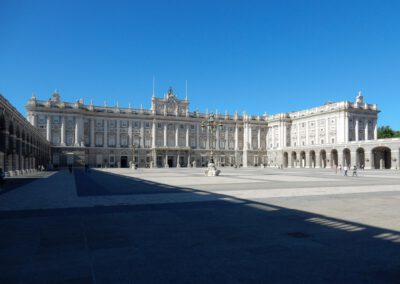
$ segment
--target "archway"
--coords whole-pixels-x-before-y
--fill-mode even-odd
[[[322,168],[326,168],[327,164],[326,152],[325,150],[321,150],[320,153],[320,167]]]
[[[356,152],[356,166],[359,168],[363,168],[365,165],[365,152],[363,148],[358,148]]]
[[[351,165],[351,157],[350,150],[346,148],[343,151],[343,166],[345,166],[350,167]]]
[[[288,153],[286,152],[284,152],[283,157],[283,165],[286,169],[288,166]]]
[[[331,167],[337,167],[338,165],[338,153],[336,149],[332,149],[334,150],[331,150]]]
[[[306,166],[306,155],[304,151],[301,151],[300,154],[300,167],[303,168]]]
[[[391,149],[387,147],[381,146],[382,147],[377,147],[372,150],[372,164],[373,162],[372,168],[377,169],[390,169],[391,167]]]
[[[297,167],[297,153],[293,151],[291,154],[292,159],[291,163],[291,167]]]
[[[311,150],[310,153],[310,166],[311,168],[315,168],[316,166],[316,156],[315,151]]]

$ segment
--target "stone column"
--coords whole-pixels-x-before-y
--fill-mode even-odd
[[[61,146],[65,146],[66,144],[65,138],[66,134],[65,117],[66,116],[62,116],[61,119]]]
[[[164,122],[164,147],[167,147],[167,124],[168,123]]]
[[[249,125],[246,121],[244,124],[243,135],[244,133],[243,149],[243,154],[242,161],[243,167],[247,167],[248,163],[248,152],[249,144],[248,140],[249,132]]]
[[[310,168],[311,166],[311,162],[312,164],[310,157],[310,153],[311,152],[307,151],[305,153],[305,160],[306,158],[305,165],[304,164],[305,168]]]
[[[218,150],[220,149],[220,130],[218,124],[216,127],[216,132],[215,134],[216,138],[215,140],[216,144],[215,149]]]
[[[33,126],[37,127],[38,126],[37,121],[38,114],[37,116],[37,114],[33,114]]]
[[[189,138],[189,129],[190,127],[187,123],[186,126],[186,147],[190,147]]]
[[[253,150],[254,150],[253,147],[253,143],[252,138],[253,140],[252,133],[252,127],[249,123],[248,128],[248,138],[247,136],[248,144],[248,149]]]
[[[206,144],[206,148],[207,150],[210,149],[210,133],[209,133],[210,131],[209,126],[206,126],[206,135],[207,139]]]
[[[324,143],[326,144],[330,144],[331,142],[329,141],[329,137],[330,127],[329,129],[330,119],[328,118],[326,119],[325,120],[326,123],[325,128],[325,139]]]
[[[228,150],[229,148],[229,137],[228,126],[225,126],[225,150]]]
[[[260,149],[261,149],[261,128],[259,127],[258,126],[257,140],[258,138],[257,143],[257,148]],[[282,147],[284,147],[287,145],[282,145]]]
[[[116,120],[116,148],[119,148],[120,146],[120,120]]]
[[[130,120],[128,120],[128,145],[133,145],[133,141],[132,128],[132,123],[134,123]]]
[[[391,169],[394,170],[398,170],[399,168],[399,150],[391,150]]]
[[[355,141],[359,141],[359,122],[358,118],[355,118]]]
[[[46,137],[47,141],[51,142],[51,116],[49,115],[47,116],[46,125]]]
[[[144,121],[141,121],[140,136],[140,147],[144,147],[143,148],[145,147],[144,143],[145,139],[144,140],[145,136],[144,138],[145,134],[144,136]]]
[[[331,152],[329,151],[327,152],[326,153],[326,168],[331,168],[332,161]]]
[[[345,124],[344,127],[344,141],[346,144],[349,140],[349,121],[348,114],[346,111],[344,119]],[[342,166],[344,166],[343,164]]]
[[[83,137],[83,119],[80,117],[75,117],[75,146],[81,146],[81,142]]]
[[[200,124],[196,124],[196,148],[199,149],[200,149]]]
[[[234,150],[237,151],[239,150],[238,141],[239,143],[238,139],[239,141],[239,135],[238,126],[236,123],[235,127],[234,140]]]
[[[106,148],[108,147],[108,120],[106,119],[104,119],[104,126],[103,130],[104,128],[104,134],[103,132],[104,136],[103,147]]]
[[[305,131],[306,135],[306,139],[305,143],[306,141],[306,146],[310,145],[309,144],[309,130],[308,125],[309,127],[308,122],[307,120],[305,123],[306,129]]]
[[[176,124],[175,127],[175,147],[179,147],[179,124]]]
[[[90,120],[90,147],[95,147],[95,125],[94,120],[96,119],[92,118]]]
[[[356,151],[352,150],[350,150],[350,163],[349,168],[355,166],[353,165],[357,165],[357,155]]]
[[[152,125],[152,146],[150,147],[155,148],[156,148],[156,122],[157,121],[153,120]],[[154,163],[156,162],[155,160]]]
[[[78,119],[79,121],[78,117],[75,117],[75,137],[74,146],[79,146],[79,124]]]
[[[367,169],[372,169],[373,161],[373,157],[370,155],[372,154],[371,151],[364,150],[366,151],[364,151],[365,161],[364,168]]]
[[[377,140],[378,138],[378,127],[377,122],[375,119],[373,126],[374,124],[374,140]]]
[[[339,149],[337,150],[338,152],[338,168],[341,164],[342,168],[343,168],[345,164],[344,165],[343,156],[343,149]]]
[[[315,155],[315,168],[319,168],[322,166],[321,155],[320,157],[320,152],[316,152]]]
[[[365,134],[364,133],[365,138],[365,141],[369,140],[369,134],[368,123],[368,119],[366,119],[364,123],[365,129],[364,128]]]

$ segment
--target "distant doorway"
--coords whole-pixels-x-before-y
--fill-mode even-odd
[[[128,157],[126,156],[121,156],[120,161],[121,168],[127,168],[128,166]]]
[[[173,167],[174,165],[174,157],[172,156],[168,156],[168,160],[166,161],[168,161],[168,165],[169,167]]]

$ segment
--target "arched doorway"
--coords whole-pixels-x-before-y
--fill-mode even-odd
[[[336,149],[332,149],[334,150],[331,150],[331,167],[337,167],[338,165],[338,153]]]
[[[345,166],[350,167],[351,165],[351,157],[350,150],[346,148],[343,151],[343,166]]]
[[[359,168],[363,168],[365,165],[365,152],[363,148],[358,148],[356,152],[356,166]]]
[[[300,154],[300,167],[303,168],[306,166],[306,155],[304,151],[301,151]]]
[[[326,157],[326,152],[325,150],[321,150],[320,153],[320,167],[322,168],[326,168],[327,164]]]
[[[391,167],[391,149],[387,147],[377,147],[372,150],[372,164],[373,162],[372,168],[377,169],[390,169]]]
[[[315,151],[311,150],[310,153],[310,166],[311,168],[315,168],[316,166],[316,156]]]
[[[297,154],[296,152],[292,152],[291,157],[292,157],[291,166],[293,167],[297,167]]]
[[[288,166],[288,153],[286,152],[284,152],[283,157],[283,165],[286,169]]]

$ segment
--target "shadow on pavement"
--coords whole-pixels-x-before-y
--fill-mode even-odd
[[[7,177],[4,182],[2,186],[0,188],[0,194],[3,194],[8,192],[17,188],[25,185],[43,178],[42,176],[30,176],[28,177],[21,176],[17,177]]]
[[[143,205],[121,205],[98,207],[0,212],[0,283],[400,283],[400,233],[392,231],[302,211],[251,201],[218,195],[218,201]],[[79,195],[86,196],[145,193],[178,192],[180,187],[168,188],[161,184],[150,184],[145,181],[102,172],[86,174],[78,170],[75,174]],[[190,193],[187,188],[182,188],[181,192]]]

